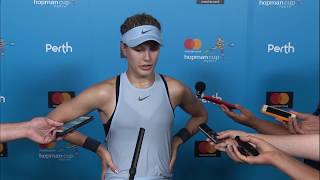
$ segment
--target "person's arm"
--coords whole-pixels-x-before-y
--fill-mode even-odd
[[[294,179],[302,179],[300,180],[309,179],[313,179],[318,180],[319,178],[319,171],[310,167],[311,166],[306,165],[291,157],[285,154],[281,153],[282,154],[277,154],[273,155],[273,156],[271,164],[287,174],[288,175]]]
[[[301,113],[293,111],[290,112],[294,114],[295,114],[297,118],[293,119],[292,118],[288,120],[287,126],[291,134],[319,134],[320,130],[320,118],[319,116],[306,113]]]
[[[309,159],[319,161],[319,134],[307,135],[271,135],[255,134],[251,134],[241,131],[228,130],[228,131],[219,132],[218,135],[219,134],[218,138],[221,139],[233,138],[237,136],[252,136],[257,137],[266,141],[281,150],[293,156]],[[216,146],[216,148],[221,149],[226,148],[224,147],[228,144],[224,143],[220,143],[220,144]]]
[[[232,159],[239,162],[245,162],[251,164],[270,164],[276,167],[294,179],[319,179],[319,171],[308,166],[289,156],[267,142],[259,138],[251,136],[241,137],[241,140],[248,142],[255,145],[260,154],[257,156],[245,156],[240,153],[237,148],[234,144],[230,146],[227,150],[228,153],[232,154]]]
[[[266,121],[258,118],[251,112],[247,109],[237,104],[236,106],[237,108],[240,112],[239,114],[234,112],[230,110],[225,106],[224,105],[220,105],[221,108],[225,114],[236,122],[254,129],[258,132],[263,134],[278,135],[283,135],[290,134],[290,133],[283,125],[272,122]]]
[[[55,138],[55,130],[63,125],[63,124],[52,120],[45,117],[39,117],[35,118],[31,119],[33,120],[23,122],[15,123],[6,123],[0,124],[0,142],[4,142],[22,138],[27,138],[33,141],[41,144],[45,144],[50,142],[54,140]]]
[[[319,134],[301,135],[291,135],[275,136],[271,135],[255,134],[250,134],[252,135],[259,138],[263,139],[279,149],[293,156],[318,161],[320,160],[319,156],[319,144],[320,146],[319,139]]]
[[[80,116],[86,114],[91,111],[97,109],[103,109],[112,97],[111,92],[115,91],[114,90],[114,86],[107,83],[101,83],[90,88],[81,93],[76,97],[60,105],[55,109],[49,113],[48,117],[54,120],[61,122],[67,122]],[[76,131],[73,132],[68,134],[69,135],[64,136],[64,140],[76,145],[80,146],[85,147],[90,150],[95,152],[101,159],[102,163],[102,168],[101,179],[103,179],[105,175],[108,166],[113,172],[117,173],[118,171],[116,165],[112,161],[110,154],[104,147],[103,145],[96,141]],[[86,143],[90,141],[92,143]]]
[[[180,106],[183,110],[185,112],[192,116],[190,118],[186,124],[185,129],[190,135],[191,136],[198,132],[198,126],[203,123],[206,123],[208,118],[207,112],[200,102],[192,93],[189,88],[188,88],[179,82],[170,78],[168,81],[169,91],[173,106]],[[170,163],[170,169],[172,169],[176,158],[176,154],[179,147],[183,142],[183,140],[179,137],[175,136],[173,139],[172,144],[172,155]]]
[[[193,135],[197,133],[199,129],[198,130],[199,125],[203,123],[207,123],[208,118],[208,114],[207,112],[200,101],[193,95],[189,88],[185,87],[184,88],[182,96],[180,106],[184,111],[185,112],[192,116],[191,117],[187,122],[185,128]]]

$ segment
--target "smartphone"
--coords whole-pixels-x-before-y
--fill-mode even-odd
[[[66,123],[63,125],[63,129],[59,130],[56,132],[56,136],[59,137],[63,136],[69,133],[82,126],[86,124],[94,119],[93,116],[82,116]]]
[[[235,139],[237,142],[239,146],[237,148],[242,155],[247,156],[258,156],[259,154],[259,153],[252,145],[247,142],[241,140],[239,136],[236,136]]]
[[[267,115],[269,115],[275,117],[275,118],[285,122],[288,122],[288,119],[291,118],[296,118],[296,115],[288,112],[281,109],[276,108],[268,105],[263,105],[262,110],[261,108],[261,112]]]
[[[204,124],[199,125],[199,129],[212,141],[216,144],[218,144],[222,142],[217,138],[218,134],[211,129],[207,124],[203,123]]]

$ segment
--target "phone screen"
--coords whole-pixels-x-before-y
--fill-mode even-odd
[[[268,106],[266,110],[266,112],[268,112],[284,117],[288,118],[292,115],[290,113],[283,111],[279,109],[278,109]]]
[[[63,129],[61,131],[57,131],[57,136],[63,136],[84,125],[92,120],[93,120],[93,116],[82,116],[78,118],[68,122],[64,124]]]
[[[211,140],[215,143],[218,144],[216,143],[220,143],[220,139],[219,141],[216,137],[217,135],[207,124],[203,123],[204,124],[199,125],[199,129]]]

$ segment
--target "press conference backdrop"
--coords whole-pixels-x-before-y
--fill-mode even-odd
[[[127,0],[1,0],[1,67],[0,116],[1,122],[16,122],[30,119],[36,116],[44,116],[59,104],[70,99],[91,85],[112,77],[126,70],[126,59],[120,58],[119,44],[120,38],[119,28],[125,18],[137,13],[145,12],[153,15],[162,23],[164,43],[158,63],[157,72],[169,75],[181,81],[194,91],[194,84],[198,81],[205,81],[207,86],[205,93],[233,103],[240,103],[260,118],[275,122],[273,118],[263,115],[259,111],[263,104],[269,104],[304,112],[313,112],[319,100],[319,0],[208,0],[204,1],[188,0],[165,1]],[[8,143],[6,149],[2,148],[1,167],[1,179],[33,179],[99,179],[101,170],[100,160],[95,154],[62,141],[44,146],[40,146],[27,140],[19,140]],[[253,166],[235,163],[224,154],[219,157],[196,157],[194,150],[198,148],[194,142],[206,139],[200,132],[180,148],[174,172],[174,179],[180,180],[205,179],[290,179],[284,174],[271,166]],[[209,113],[209,125],[217,131],[233,129],[253,131],[234,122],[225,116],[216,105],[203,102]],[[92,113],[97,119],[79,130],[83,133],[104,142],[104,132],[97,113],[93,111]],[[184,126],[188,117],[178,107],[175,112],[174,133]],[[213,151],[205,148],[205,154]]]

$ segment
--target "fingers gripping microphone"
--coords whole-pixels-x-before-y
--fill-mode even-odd
[[[196,94],[197,98],[202,98],[202,93],[205,91],[206,87],[205,83],[201,81],[199,81],[195,84]]]
[[[199,81],[195,84],[196,94],[197,98],[204,99],[208,101],[212,102],[216,104],[222,104],[224,105],[231,110],[233,109],[237,109],[235,105],[229,103],[221,100],[217,98],[215,98],[211,96],[205,96],[203,93],[206,88],[206,86],[204,82],[200,81]]]
[[[144,128],[140,128],[138,137],[137,142],[136,144],[134,153],[131,165],[129,172],[130,176],[129,175],[129,180],[133,180],[136,173],[136,170],[138,161],[141,148],[144,135],[145,130]]]

